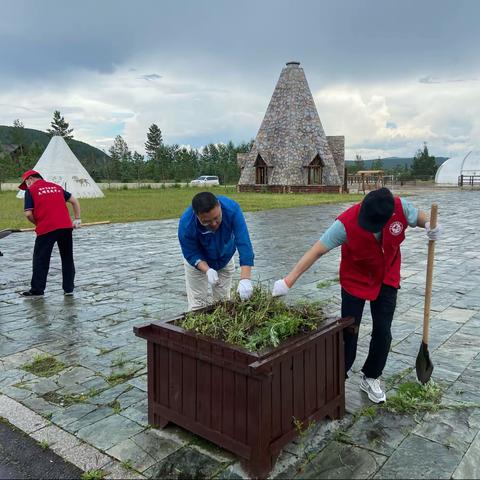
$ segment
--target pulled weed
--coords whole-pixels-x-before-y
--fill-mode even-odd
[[[231,301],[219,303],[209,312],[190,312],[182,319],[178,320],[176,324],[187,330],[192,331],[245,348],[250,351],[259,351],[266,348],[278,346],[283,340],[300,333],[315,330],[324,321],[325,317],[319,303],[303,303],[288,307],[281,299],[273,298],[268,290],[257,285],[252,296],[249,301],[241,301],[238,296]]]
[[[400,384],[395,395],[389,397],[386,402],[381,407],[390,412],[398,414],[414,414],[426,412],[435,412],[441,409],[442,390],[440,386],[432,381],[425,385],[415,382],[407,382]]]

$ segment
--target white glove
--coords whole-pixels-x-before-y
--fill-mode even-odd
[[[426,234],[429,240],[433,240],[434,241],[439,239],[441,235],[441,231],[442,229],[440,224],[436,224],[438,225],[434,228],[432,230],[430,227],[430,222],[427,222],[425,225]]]
[[[74,219],[73,222],[73,227],[76,229],[81,227],[81,219]]]
[[[213,286],[217,284],[219,280],[218,274],[217,271],[211,268],[209,268],[206,273],[208,281],[209,284]]]
[[[287,285],[284,279],[280,279],[282,280],[277,280],[274,284],[274,286],[272,292],[272,296],[274,297],[287,295],[290,289]]]
[[[237,291],[241,299],[242,300],[246,300],[250,298],[253,293],[253,287],[252,283],[250,279],[241,279],[238,285]]]

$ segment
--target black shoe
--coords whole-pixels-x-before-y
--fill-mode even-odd
[[[41,293],[34,292],[30,290],[29,291],[25,291],[20,294],[21,296],[29,298],[39,297],[43,297],[43,295],[45,294]]]
[[[74,294],[74,292],[73,291],[69,292],[64,291],[64,296],[73,296]]]

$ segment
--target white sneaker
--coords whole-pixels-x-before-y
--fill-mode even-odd
[[[368,397],[372,402],[377,403],[386,402],[386,397],[385,393],[382,389],[379,379],[368,378],[364,374],[361,381],[360,387],[363,391],[367,393]]]

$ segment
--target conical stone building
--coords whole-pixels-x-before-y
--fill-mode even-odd
[[[242,172],[238,185],[239,191],[308,192],[338,192],[342,190],[344,167],[344,136],[326,137],[307,80],[299,62],[289,62],[283,69],[250,153],[238,155],[237,160]]]

